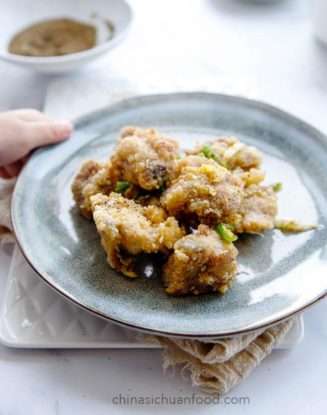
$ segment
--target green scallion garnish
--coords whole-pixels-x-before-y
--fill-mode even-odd
[[[225,167],[226,167],[226,163],[216,155],[210,146],[206,145],[202,147],[201,152],[202,155],[209,159],[212,159],[222,166]]]
[[[224,224],[220,224],[216,227],[216,231],[220,236],[223,240],[230,243],[236,241],[238,238],[229,227],[229,226]]]
[[[115,192],[119,193],[123,193],[130,187],[130,183],[127,181],[117,181],[115,188]]]
[[[274,192],[280,192],[282,190],[283,186],[281,182],[279,182],[275,183],[272,187]]]
[[[216,161],[218,161],[216,154],[213,151],[210,147],[211,146],[206,145],[202,147],[201,153],[207,158],[212,159]]]

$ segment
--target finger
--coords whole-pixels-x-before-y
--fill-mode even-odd
[[[18,176],[22,168],[23,164],[19,161],[12,163],[3,167],[6,172],[11,178],[14,177]]]
[[[50,121],[50,118],[45,114],[37,110],[33,109],[20,109],[18,110],[10,111],[10,116],[12,117],[16,117],[23,121],[29,122],[38,121]]]
[[[10,175],[7,172],[4,167],[0,167],[0,177],[4,179],[10,179]]]
[[[30,154],[27,155],[21,158],[20,163],[21,163],[21,167],[23,167],[29,159],[30,155]]]
[[[63,121],[59,122],[36,122],[29,125],[27,137],[28,141],[28,145],[30,150],[40,146],[59,142],[67,138],[71,135],[73,128],[72,123],[68,121]]]

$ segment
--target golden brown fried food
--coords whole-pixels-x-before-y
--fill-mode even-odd
[[[251,168],[248,170],[244,170],[240,168],[236,168],[235,170],[232,170],[232,174],[240,179],[243,183],[245,187],[246,187],[259,184],[265,179],[265,175],[264,171],[259,168]]]
[[[89,160],[83,164],[74,180],[72,184],[72,191],[74,199],[82,214],[87,218],[91,218],[92,216],[90,197],[98,193],[109,194],[112,190],[112,185],[109,176],[109,165],[99,163],[93,160]]]
[[[267,230],[273,229],[278,209],[277,206],[277,198],[276,194],[271,186],[261,186],[253,185],[245,189],[244,194],[244,198],[242,204],[242,220],[235,229],[236,232],[241,233],[262,233]]]
[[[188,156],[178,162],[175,172],[176,176],[171,185],[163,194],[161,198],[162,206],[167,210],[170,215],[181,218],[196,217],[199,223],[204,223],[210,225],[215,225],[219,223],[237,224],[241,219],[240,213],[243,196],[243,182],[226,169],[214,161],[203,156]]]
[[[273,186],[262,186],[265,174],[261,168],[262,158],[260,152],[232,137],[221,138],[191,151],[183,158],[178,157],[178,146],[176,142],[160,134],[156,130],[127,127],[122,132],[116,149],[109,163],[104,165],[93,161],[86,162],[76,177],[72,186],[75,201],[84,216],[93,217],[110,266],[130,277],[135,277],[140,273],[148,276],[149,266],[145,273],[144,265],[154,265],[163,266],[163,279],[168,295],[198,294],[210,292],[224,293],[229,287],[237,269],[236,257],[238,253],[232,242],[237,238],[233,233],[262,233],[278,225],[276,192],[280,190],[280,183]],[[295,224],[283,221],[279,227],[295,229]]]
[[[240,168],[244,170],[248,170],[252,168],[259,168],[262,162],[262,155],[255,147],[249,146],[241,142],[236,137],[222,137],[203,145],[199,145],[194,149],[187,152],[187,154],[198,154],[203,153],[208,157],[214,159],[230,170]]]
[[[317,228],[317,225],[313,224],[304,224],[295,220],[291,219],[276,219],[275,222],[275,229],[279,229],[281,232],[288,233],[296,233],[305,232],[313,230]]]
[[[265,174],[262,169],[261,171],[262,157],[261,153],[254,147],[244,144],[234,137],[223,137],[203,145],[199,145],[194,149],[187,152],[187,154],[201,154],[216,161],[223,166],[237,174],[238,177],[243,180],[245,186],[253,184],[257,184],[264,180]]]
[[[120,139],[116,149],[111,159],[112,166],[111,173],[114,181],[121,180],[125,180],[149,191],[161,188],[168,181],[173,170],[178,156],[179,148],[177,142],[160,134],[154,129],[143,129],[131,127],[127,127],[122,131]]]
[[[121,195],[113,192],[108,196],[97,194],[91,198],[93,217],[98,231],[101,237],[102,244],[107,254],[107,258],[110,265],[117,270],[130,277],[137,277],[136,273],[134,269],[136,256],[142,253],[150,253],[165,252],[173,247],[176,241],[185,234],[174,217],[167,217],[166,212],[162,208],[155,206],[144,207],[136,203],[132,200],[126,199]]]
[[[168,261],[164,267],[163,278],[167,293],[173,295],[198,294],[210,292],[216,292],[225,293],[237,271],[236,257],[238,253],[233,244],[222,241],[216,232],[201,224],[194,233],[186,236],[177,241],[174,246],[174,253],[169,257]]]

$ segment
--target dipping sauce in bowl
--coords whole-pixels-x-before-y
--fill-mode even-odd
[[[8,51],[13,54],[27,56],[41,57],[66,55],[79,52],[90,49],[96,46],[97,30],[95,26],[67,18],[59,18],[39,22],[30,26],[19,32],[13,37],[8,46]]]
[[[10,0],[10,2],[1,2],[0,25],[1,29],[0,44],[0,60],[25,68],[48,74],[65,73],[80,69],[84,66],[104,56],[121,43],[127,35],[133,19],[133,12],[126,0],[94,0],[90,1],[80,0],[69,1],[65,0],[46,1],[42,0]]]

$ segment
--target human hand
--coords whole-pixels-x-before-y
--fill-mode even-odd
[[[30,109],[24,109],[0,113],[0,177],[7,179],[17,176],[31,151],[36,148],[45,145],[59,142],[69,137],[73,129],[72,124],[68,121],[58,121],[52,120],[44,114],[36,110]]]

